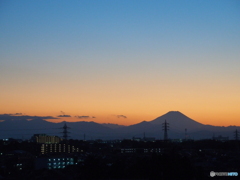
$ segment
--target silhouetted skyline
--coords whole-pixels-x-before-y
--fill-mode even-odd
[[[136,124],[125,126],[114,124],[105,124],[107,123],[100,124],[93,121],[87,121],[83,120],[76,122],[68,122],[64,121],[60,123],[52,123],[45,120],[55,119],[55,117],[40,117],[4,115],[0,115],[1,122],[0,123],[0,129],[1,133],[0,138],[19,138],[23,137],[28,138],[34,134],[47,134],[61,136],[65,139],[69,138],[74,139],[89,139],[87,140],[96,139],[121,139],[142,138],[149,137],[157,139],[186,139],[186,129],[188,129],[188,139],[211,139],[214,137],[222,136],[230,139],[234,139],[234,133],[236,129],[240,129],[240,126],[227,126],[229,127],[213,126],[208,124],[204,125],[188,117],[182,113],[177,111],[171,111],[163,115],[150,121],[143,121]]]

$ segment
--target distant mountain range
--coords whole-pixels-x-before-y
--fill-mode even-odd
[[[0,116],[0,139],[9,138],[28,139],[34,134],[46,134],[51,135],[62,136],[61,132],[63,131],[62,127],[66,123],[69,128],[68,130],[70,133],[70,138],[75,139],[81,139],[86,138],[86,140],[95,139],[120,139],[138,137],[143,138],[145,133],[145,137],[154,137],[157,139],[163,139],[163,134],[162,125],[166,120],[169,125],[168,137],[171,139],[182,139],[186,138],[191,139],[209,139],[215,136],[222,136],[229,137],[229,139],[233,139],[234,135],[234,131],[237,129],[240,130],[240,126],[234,126],[222,127],[218,126],[204,125],[198,122],[191,119],[180,112],[176,111],[171,111],[151,121],[144,121],[137,124],[132,125],[128,126],[124,126],[120,125],[107,123],[101,124],[93,122],[79,121],[81,122],[66,122],[56,123],[49,122],[44,119],[55,119],[51,117],[23,116],[16,116],[5,114]]]

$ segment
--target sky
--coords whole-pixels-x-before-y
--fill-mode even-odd
[[[201,123],[221,126],[240,125],[240,1],[236,0],[173,0],[169,1],[155,0],[100,0],[54,0],[48,1],[0,0],[0,114],[8,114],[46,116],[60,117],[52,121],[94,121],[98,123],[111,123],[125,125],[135,124],[144,121],[150,121],[170,111],[179,111],[191,118]]]

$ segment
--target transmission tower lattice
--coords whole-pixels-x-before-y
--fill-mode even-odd
[[[237,129],[234,131],[234,138],[235,140],[239,140],[239,133]]]
[[[164,139],[165,141],[168,140],[168,135],[167,131],[169,130],[169,123],[166,122],[166,119],[165,121],[162,125],[162,129],[164,132]]]
[[[67,134],[71,133],[67,130],[71,128],[67,126],[66,121],[64,125],[61,129],[63,129],[63,131],[61,133],[63,134],[62,138],[63,136],[63,140],[67,141],[70,136]]]

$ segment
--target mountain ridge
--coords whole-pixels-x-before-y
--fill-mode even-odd
[[[162,115],[151,121],[143,121],[139,123],[127,126],[123,126],[116,124],[107,123],[103,124],[97,123],[93,121],[90,122],[86,121],[70,122],[61,122],[57,123],[46,121],[46,119],[52,119],[48,115],[45,119],[45,117],[41,117],[17,116],[8,116],[0,115],[0,138],[7,138],[11,137],[14,138],[18,138],[22,136],[29,137],[35,134],[40,134],[42,133],[61,136],[62,128],[65,123],[70,127],[71,138],[76,139],[81,139],[86,136],[90,139],[119,139],[137,137],[143,137],[143,133],[147,136],[154,137],[157,139],[163,139],[162,123],[166,120],[169,125],[169,129],[168,133],[170,138],[184,138],[186,130],[190,137],[194,137],[196,139],[211,138],[211,135],[215,134],[216,136],[220,135],[229,136],[231,139],[233,136],[233,131],[240,127],[238,126],[230,126],[226,127],[207,125],[202,124],[190,118],[182,113],[178,111],[170,111],[167,113]]]
[[[151,121],[149,121],[153,124],[160,124],[164,123],[165,119],[166,120],[168,124],[169,122],[169,126],[171,126],[175,128],[179,127],[193,129],[199,129],[203,127],[204,125],[190,118],[184,114],[178,111],[169,111],[169,112]]]

